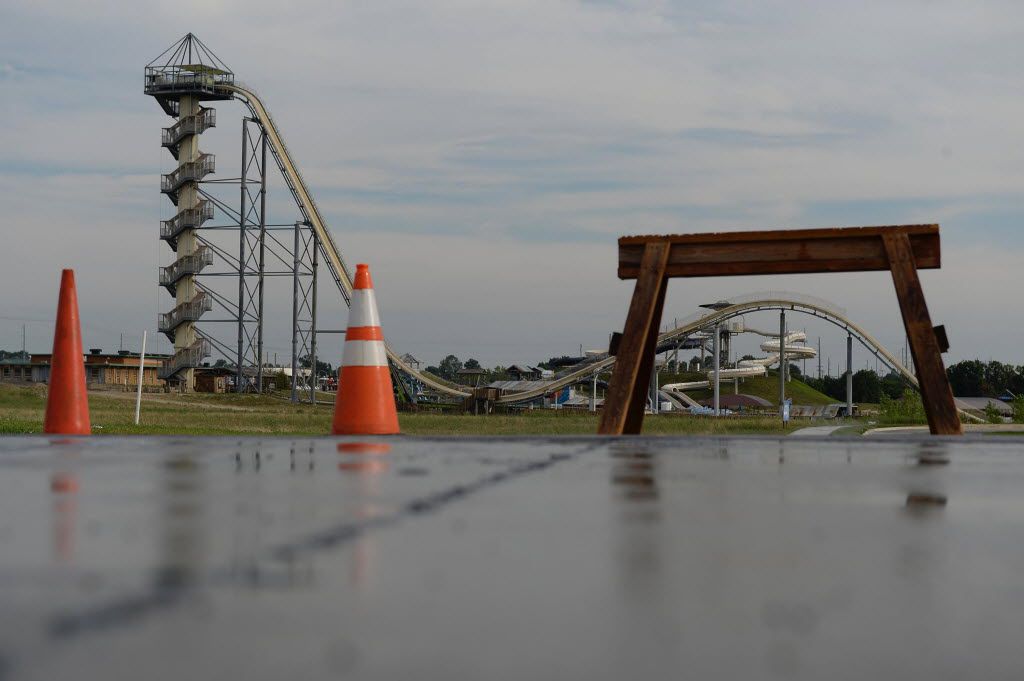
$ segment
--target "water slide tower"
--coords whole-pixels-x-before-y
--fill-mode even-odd
[[[173,342],[174,355],[161,370],[161,377],[185,390],[192,390],[194,368],[213,352],[209,342],[197,333],[195,322],[213,307],[213,298],[196,284],[196,275],[205,267],[213,263],[213,253],[197,239],[196,230],[213,215],[214,206],[200,194],[197,184],[216,169],[214,155],[201,152],[199,145],[201,133],[216,125],[216,111],[201,104],[208,101],[231,99],[230,95],[216,86],[233,83],[235,74],[197,38],[189,33],[145,67],[144,93],[154,97],[167,115],[177,119],[173,125],[162,130],[162,144],[177,161],[177,168],[161,177],[161,190],[176,207],[176,215],[161,222],[160,237],[174,252],[174,262],[160,269],[159,282],[174,297],[175,305],[171,310],[158,316],[158,328]]]

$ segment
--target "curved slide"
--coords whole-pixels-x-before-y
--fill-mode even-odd
[[[316,232],[329,269],[347,305],[351,303],[352,279],[348,269],[318,208],[287,148],[280,132],[269,112],[256,93],[249,87],[236,83],[232,85],[218,85],[220,89],[230,92],[247,106],[254,117],[258,119],[267,133],[274,158],[305,219]],[[402,360],[401,356],[385,343],[388,358],[404,372],[437,391],[459,397],[467,397],[470,393],[462,386],[457,386],[433,375],[418,371]]]
[[[780,363],[780,352],[779,333],[766,332],[744,326],[742,333],[752,333],[774,339],[763,342],[760,346],[763,351],[771,353],[767,357],[738,360],[736,368],[721,368],[718,373],[720,380],[725,380],[765,375],[769,366]],[[714,380],[714,371],[707,371],[707,380],[664,384],[661,389],[671,396],[684,401],[690,406],[701,406],[685,394],[686,390],[704,389],[710,387]],[[789,359],[802,359],[816,357],[818,352],[812,347],[795,344],[806,340],[806,334],[801,331],[786,334],[785,356]]]
[[[766,310],[789,310],[805,312],[834,323],[854,336],[881,360],[905,378],[915,388],[919,387],[917,377],[876,339],[864,329],[846,317],[845,313],[829,307],[823,301],[815,302],[793,299],[781,296],[775,296],[739,303],[688,320],[676,328],[659,335],[658,344],[683,339],[717,323],[751,312]],[[596,372],[607,371],[615,364],[614,356],[606,356],[602,359],[589,361],[585,365],[575,369],[571,368],[553,382],[532,390],[505,396],[498,402],[511,403],[539,397],[580,381]],[[978,420],[974,416],[958,409],[961,415],[971,420]]]

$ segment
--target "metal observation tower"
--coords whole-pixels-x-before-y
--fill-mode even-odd
[[[195,36],[189,33],[145,67],[144,94],[152,95],[175,124],[162,130],[161,144],[178,163],[172,172],[161,176],[161,190],[176,208],[175,216],[160,223],[160,237],[175,254],[172,262],[159,270],[159,283],[175,300],[172,308],[158,317],[158,327],[174,344],[174,354],[159,374],[183,390],[193,389],[195,368],[216,353],[234,366],[237,391],[258,391],[263,387],[265,282],[269,276],[291,277],[293,298],[292,323],[293,400],[297,398],[298,361],[300,356],[316,367],[316,282],[319,241],[300,201],[299,206],[303,218],[292,224],[267,224],[267,167],[268,135],[249,100],[239,93],[232,70]],[[215,156],[200,149],[201,134],[217,125],[216,111],[205,103],[237,98],[249,104],[249,114],[241,119],[241,174],[237,177],[211,179],[218,169]],[[234,201],[225,192],[225,184],[239,187]],[[315,387],[310,384],[301,387],[312,400]],[[272,151],[285,172],[277,148]]]

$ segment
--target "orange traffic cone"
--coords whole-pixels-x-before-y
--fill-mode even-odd
[[[376,301],[368,265],[358,263],[352,297],[332,426],[332,434],[395,434],[400,432],[392,385]]]
[[[52,355],[48,396],[43,432],[53,434],[84,435],[91,434],[77,296],[73,269],[64,269],[62,274]]]

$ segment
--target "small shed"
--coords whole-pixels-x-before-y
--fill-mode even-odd
[[[538,368],[526,365],[520,365],[514,364],[505,369],[512,380],[520,381],[521,380],[540,380],[543,372]]]

